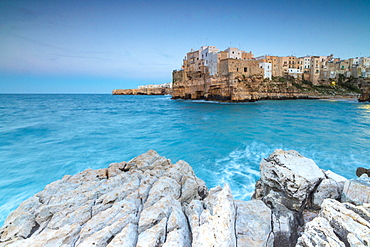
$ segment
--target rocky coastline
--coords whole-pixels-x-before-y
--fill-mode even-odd
[[[112,91],[112,95],[163,95],[172,94],[172,89],[170,88],[140,88],[136,89],[116,89]]]
[[[118,246],[240,246],[370,246],[370,180],[365,171],[358,179],[349,180],[333,172],[320,169],[314,161],[301,155],[295,151],[276,150],[260,163],[260,180],[256,182],[255,193],[250,201],[235,200],[228,185],[208,189],[203,181],[196,177],[190,165],[184,161],[174,163],[151,150],[127,162],[115,163],[104,169],[94,170],[89,169],[73,176],[68,175],[46,186],[44,190],[25,201],[8,217],[0,231],[0,246],[105,246],[109,247]]]

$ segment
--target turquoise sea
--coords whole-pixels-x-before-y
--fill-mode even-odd
[[[206,181],[208,187],[229,183],[236,198],[248,200],[253,192],[255,182],[259,177],[259,162],[277,148],[289,150],[293,149],[312,159],[323,169],[329,169],[347,178],[354,178],[357,166],[370,167],[370,104],[347,101],[303,100],[277,101],[262,101],[251,103],[224,103],[196,101],[171,100],[169,96],[125,96],[101,95],[65,95],[7,94],[0,97],[0,226],[8,214],[26,199],[41,190],[49,183],[62,178],[66,174],[75,174],[87,168],[103,168],[114,162],[128,161],[152,148],[174,162],[183,159],[193,167],[197,176]]]

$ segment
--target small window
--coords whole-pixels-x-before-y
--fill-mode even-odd
[[[247,67],[244,67],[244,72],[247,72],[248,71]]]

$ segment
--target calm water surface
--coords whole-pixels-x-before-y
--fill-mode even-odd
[[[240,104],[193,101],[171,100],[169,96],[124,96],[102,95],[29,95],[0,95],[0,226],[8,214],[24,200],[41,190],[49,183],[69,174],[73,175],[87,168],[103,168],[114,162],[127,161],[151,149],[175,162],[180,159],[187,161],[193,168],[197,176],[206,181],[208,188],[229,182],[237,199],[249,199],[253,191],[254,183],[259,177],[259,161],[278,148],[287,150],[293,149],[314,160],[321,168],[332,170],[347,178],[354,178],[357,166],[370,166],[370,104],[347,101],[320,101],[306,100],[284,101],[264,101]]]

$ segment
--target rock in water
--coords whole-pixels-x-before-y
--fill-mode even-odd
[[[370,174],[370,169],[367,169],[362,167],[358,167],[356,170],[356,174],[359,178],[360,177],[363,175],[361,174],[366,174],[369,178]]]

